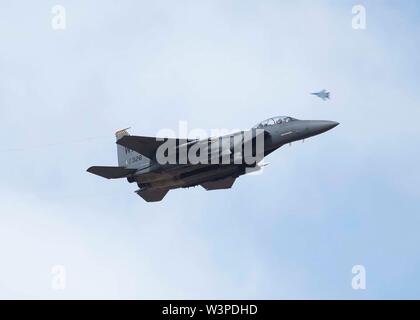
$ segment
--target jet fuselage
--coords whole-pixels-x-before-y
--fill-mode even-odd
[[[121,130],[116,133],[118,148],[118,167],[97,166],[89,168],[88,172],[110,179],[125,178],[131,183],[137,183],[140,189],[135,192],[148,202],[160,201],[170,189],[185,188],[200,185],[207,190],[231,189],[236,177],[261,169],[259,163],[263,158],[284,145],[323,133],[337,126],[338,122],[330,121],[308,120],[299,120],[289,117],[275,117],[262,122],[250,130],[236,133],[232,135],[202,140],[161,139],[152,137],[130,136],[126,130]],[[174,142],[172,150],[178,157],[182,150],[188,151],[198,146],[208,162],[193,163],[189,159],[186,163],[176,159],[175,163],[159,162],[157,155],[160,148],[167,142]],[[253,157],[246,157],[245,147],[251,146]],[[257,148],[258,141],[263,141],[262,148]],[[214,153],[214,145],[218,152]],[[240,151],[236,152],[238,145]],[[223,161],[212,161],[223,159]],[[251,162],[247,161],[252,158]]]

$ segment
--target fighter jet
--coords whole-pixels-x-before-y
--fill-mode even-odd
[[[118,179],[125,178],[130,183],[136,183],[139,189],[135,192],[147,202],[160,202],[171,189],[194,187],[200,185],[207,190],[217,190],[230,189],[239,176],[260,170],[262,159],[284,145],[324,133],[336,127],[339,123],[334,121],[300,120],[286,116],[281,116],[268,119],[259,123],[250,130],[242,131],[229,135],[205,139],[180,139],[133,136],[125,129],[116,132],[118,166],[91,166],[87,171],[93,174],[109,179]],[[191,155],[201,158],[198,162]]]
[[[329,92],[324,89],[325,90],[323,90],[319,92],[312,93],[310,94],[315,95],[317,96],[325,101],[325,100],[330,99],[330,92]]]

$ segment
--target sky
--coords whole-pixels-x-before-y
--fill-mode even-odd
[[[2,172],[0,182],[0,299],[420,299],[420,200],[419,143],[420,7],[417,1],[279,1],[219,1],[90,1],[76,0],[40,1],[2,0],[0,6],[0,131],[3,141],[0,146]],[[300,119],[335,120],[341,125],[320,136],[286,146],[267,157],[263,174],[240,177],[231,190],[208,192],[201,188],[171,190],[161,203],[146,203],[134,193],[137,187],[122,180],[109,181],[85,172],[91,165],[117,165],[114,131],[130,126],[132,134],[150,136],[165,128],[177,130],[180,121],[187,121],[189,129],[248,128],[270,116],[287,115]],[[366,29],[352,29],[352,8],[359,3],[366,7]],[[361,264],[366,270],[366,290],[352,289],[352,267]],[[65,8],[66,29],[52,29],[52,6],[59,4]],[[326,88],[331,92],[332,101],[324,102],[308,93]],[[57,287],[56,267],[63,271],[65,285]]]

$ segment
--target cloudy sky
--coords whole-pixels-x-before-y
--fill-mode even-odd
[[[367,13],[367,30],[352,29],[352,8],[358,1],[228,1],[28,1],[4,0],[0,1],[0,131],[3,141],[0,146],[2,172],[0,182],[0,298],[182,298],[319,299],[420,298],[420,194],[419,149],[420,7],[417,1],[362,1]],[[116,165],[115,130],[131,126],[133,134],[152,136],[165,127],[177,130],[179,121],[187,121],[190,129],[245,128],[274,115],[288,115],[301,119],[322,119],[339,121],[341,125],[328,133],[279,150],[265,160],[269,163],[262,175],[241,177],[230,191],[208,192],[201,188],[170,191],[162,203],[146,203],[134,193],[136,186],[120,181],[108,181],[85,172],[90,165]],[[66,9],[66,30],[53,30],[51,8],[58,3]],[[352,290],[352,266],[363,265],[366,270],[366,290]],[[54,287],[53,265],[65,267],[65,289]],[[332,101],[324,102],[307,93],[325,88],[332,92]]]

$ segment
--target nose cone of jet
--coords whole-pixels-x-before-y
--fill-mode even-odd
[[[310,128],[308,128],[312,135],[317,135],[323,133],[332,129],[339,125],[339,123],[334,121],[311,121],[309,127]]]
[[[321,130],[324,132],[328,131],[334,128],[339,125],[339,123],[334,121],[320,121],[320,123],[318,124]]]

